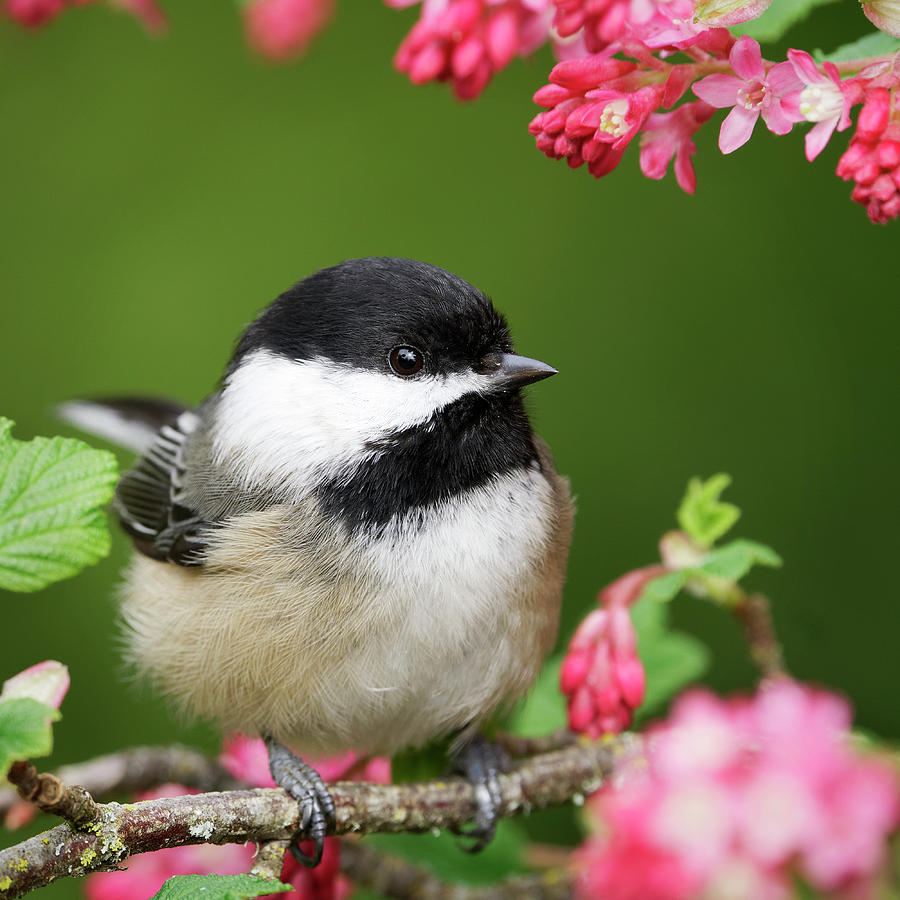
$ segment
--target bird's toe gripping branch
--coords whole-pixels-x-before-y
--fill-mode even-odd
[[[275,782],[298,802],[300,807],[300,822],[290,846],[291,853],[303,866],[311,868],[318,865],[322,857],[325,836],[334,830],[336,822],[334,800],[317,772],[288,749],[270,736],[265,736],[265,742],[269,756],[270,771]],[[299,846],[300,840],[311,840],[315,843],[312,855],[306,854]]]
[[[502,803],[499,775],[509,771],[510,759],[505,749],[479,735],[463,746],[453,759],[453,771],[466,777],[475,787],[477,810],[474,824],[466,829],[460,829],[458,833],[473,840],[472,844],[464,848],[467,852],[476,853],[484,849],[494,837]]]

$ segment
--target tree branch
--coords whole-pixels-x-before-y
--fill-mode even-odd
[[[4,898],[16,898],[66,875],[83,875],[96,870],[115,868],[130,855],[179,845],[286,841],[298,827],[298,805],[280,789],[256,789],[182,796],[131,804],[110,803],[99,806],[99,815],[84,831],[65,823],[0,853],[0,885]],[[473,818],[477,808],[474,787],[458,777],[424,783],[393,785],[340,782],[329,786],[336,804],[336,834],[386,832],[418,832],[462,826]],[[639,751],[639,739],[631,734],[599,742],[581,742],[571,747],[534,756],[514,764],[509,774],[500,776],[501,796],[500,815],[508,816],[565,802],[573,797],[593,792],[609,777],[620,757]]]
[[[358,841],[344,840],[341,845],[341,871],[355,883],[394,900],[523,900],[568,900],[572,895],[571,876],[566,870],[555,869],[533,874],[513,876],[493,885],[466,885],[443,881],[426,868],[395,857],[385,856]]]
[[[761,672],[764,678],[773,678],[786,673],[781,645],[776,634],[769,600],[764,594],[747,594],[742,591],[734,609],[735,613],[742,623],[751,658]]]
[[[65,784],[82,786],[96,799],[104,799],[119,795],[136,793],[171,782],[205,791],[233,789],[246,786],[227,772],[217,760],[208,757],[198,751],[179,745],[165,747],[138,747],[98,757],[87,762],[60,767],[53,775]],[[4,815],[20,801],[16,791],[10,788],[0,788],[0,816]]]

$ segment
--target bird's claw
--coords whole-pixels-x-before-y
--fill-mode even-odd
[[[457,829],[455,833],[473,840],[471,844],[462,848],[468,853],[477,853],[484,849],[494,837],[502,803],[499,775],[508,771],[510,763],[509,756],[502,747],[477,735],[457,753],[453,761],[453,771],[463,775],[472,783],[475,790],[477,809],[474,824],[466,829]]]
[[[265,737],[265,743],[268,751],[270,771],[275,782],[299,803],[299,826],[290,844],[290,850],[300,864],[309,868],[317,866],[322,858],[325,836],[334,830],[336,822],[334,800],[317,772],[288,749],[271,737]],[[315,844],[311,856],[298,847],[301,840],[310,840]]]

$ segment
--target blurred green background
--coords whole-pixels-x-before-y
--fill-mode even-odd
[[[670,526],[688,476],[728,471],[736,480],[727,497],[745,510],[734,533],[771,543],[786,559],[784,570],[756,574],[749,584],[769,592],[792,672],[851,695],[860,724],[885,736],[900,737],[894,688],[900,676],[894,612],[900,490],[897,468],[897,226],[873,227],[832,171],[847,136],[839,136],[813,166],[805,162],[800,133],[777,139],[760,127],[750,144],[727,159],[715,147],[718,122],[698,135],[698,195],[641,177],[634,147],[616,172],[600,182],[539,155],[525,129],[552,61],[548,51],[510,66],[475,104],[461,105],[442,87],[415,88],[391,69],[391,55],[415,16],[371,3],[344,3],[335,22],[299,64],[267,66],[246,50],[237,12],[221,0],[167,4],[173,27],[165,39],[149,39],[132,19],[97,5],[69,12],[39,33],[0,23],[1,321],[0,412],[17,420],[17,437],[61,432],[50,409],[65,398],[111,393],[154,393],[197,402],[213,387],[241,328],[278,292],[317,268],[358,255],[405,255],[444,265],[487,291],[510,319],[520,351],[556,364],[561,375],[528,391],[534,418],[573,484],[579,508],[562,632],[567,637],[602,585],[630,568],[656,560],[656,538]],[[175,721],[163,702],[123,678],[116,638],[115,585],[129,548],[118,534],[112,557],[76,579],[35,595],[5,595],[1,678],[49,656],[69,663],[73,680],[53,762],[73,761],[128,745],[179,740],[216,748],[214,733]],[[726,691],[749,685],[752,675],[737,626],[717,611],[682,597],[674,617],[716,649],[709,684]],[[767,56],[791,46],[831,48],[870,30],[854,2],[825,7]],[[42,896],[77,896],[73,885],[57,885]]]

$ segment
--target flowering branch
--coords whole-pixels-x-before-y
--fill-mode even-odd
[[[255,789],[181,796],[125,805],[114,803],[98,805],[96,817],[82,830],[65,823],[0,853],[0,870],[8,879],[3,896],[17,898],[60,877],[111,869],[133,854],[184,845],[285,841],[298,829],[298,805],[280,789]],[[424,783],[394,785],[342,782],[328,785],[336,802],[336,833],[414,832],[460,827],[472,820],[477,809],[474,787],[458,777]],[[628,734],[601,742],[581,742],[572,747],[541,754],[514,764],[509,774],[500,776],[500,816],[513,816],[531,809],[560,804],[576,796],[591,793],[608,779],[618,759],[637,750],[638,739]]]

